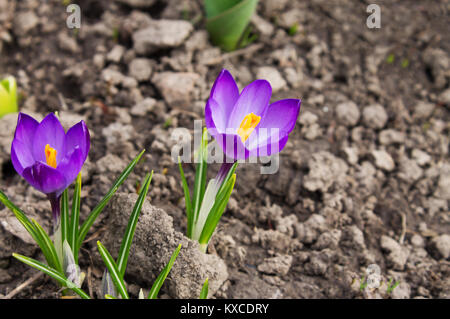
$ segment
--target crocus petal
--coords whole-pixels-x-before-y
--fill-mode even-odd
[[[275,144],[285,138],[294,129],[298,116],[300,110],[301,100],[295,99],[284,99],[271,104],[268,108],[267,112],[253,133],[249,136],[249,144],[248,148],[251,150],[268,145],[272,145],[272,149],[274,148]],[[281,151],[281,147],[278,149]]]
[[[58,166],[57,170],[63,174],[68,186],[72,183],[80,172],[85,160],[85,157],[81,148],[77,146],[68,157],[64,158]]]
[[[217,103],[209,106],[211,109],[211,115],[218,130],[224,132],[226,127],[227,121],[239,97],[239,90],[237,84],[228,70],[223,69],[217,78],[211,90],[210,99],[214,100]]]
[[[14,139],[11,148],[11,160],[14,167],[18,174],[22,175],[24,169],[33,165],[35,161],[30,148],[25,143],[18,139]]]
[[[31,150],[33,149],[33,142],[35,133],[38,126],[40,123],[30,116],[26,114],[19,112],[18,119],[14,137],[15,140],[19,140],[27,147]]]
[[[36,130],[34,138],[33,151],[33,155],[36,161],[39,161],[46,164],[46,159],[44,150],[47,144],[58,152],[56,158],[58,164],[65,155],[65,133],[64,129],[56,116],[52,113],[51,113],[45,117],[39,125]]]
[[[228,120],[227,127],[232,129],[237,130],[242,122],[245,116],[252,113],[263,118],[268,107],[271,96],[272,90],[270,85],[268,81],[264,80],[256,80],[244,88],[237,101],[232,111]]]
[[[224,108],[221,107],[215,100],[210,98],[207,102],[205,109],[205,122],[209,132],[213,137],[218,133],[224,133],[226,129],[226,123],[227,117],[224,112]]]
[[[90,147],[90,136],[89,131],[84,121],[80,121],[80,122],[70,128],[67,133],[65,139],[65,147],[66,157],[71,155],[74,151],[78,146],[83,156],[83,162],[87,157]]]
[[[219,134],[215,136],[217,142],[224,152],[226,156],[230,159],[236,160],[245,159],[249,157],[249,151],[245,147],[241,140],[240,136],[233,134]]]
[[[58,197],[66,187],[66,181],[64,175],[57,170],[47,165],[40,162],[37,162],[32,166],[24,169],[23,173],[23,177],[35,188],[40,191],[46,194],[50,194],[55,193]]]

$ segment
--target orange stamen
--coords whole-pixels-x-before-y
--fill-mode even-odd
[[[243,143],[247,140],[250,135],[259,123],[261,119],[261,117],[254,114],[255,113],[250,113],[245,116],[238,129],[237,134],[240,136]]]
[[[56,168],[57,166],[56,158],[57,154],[57,151],[51,147],[50,146],[48,143],[45,148],[45,152],[47,165],[52,166],[50,167]]]

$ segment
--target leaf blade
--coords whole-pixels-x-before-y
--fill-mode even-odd
[[[168,263],[161,272],[153,284],[148,296],[148,299],[156,299],[159,292],[172,267],[181,249],[182,245],[180,243],[177,248],[172,255]]]
[[[134,238],[135,231],[141,210],[149,190],[149,188],[153,175],[153,170],[151,174],[147,174],[142,188],[129,219],[128,225],[123,238],[116,263],[119,271],[122,277],[124,276],[127,264],[129,254],[133,238]]]
[[[90,228],[93,224],[98,216],[104,208],[108,203],[119,187],[126,179],[140,160],[145,151],[145,148],[134,160],[128,165],[117,179],[109,191],[95,208],[91,212],[87,219],[80,228],[78,236],[77,246],[74,252],[74,255],[77,255],[82,243],[88,232]]]
[[[125,299],[129,299],[128,293],[126,289],[126,286],[121,276],[116,264],[114,260],[108,251],[105,246],[102,245],[100,241],[97,241],[97,245],[101,256],[107,268],[116,287],[116,288],[121,296]]]
[[[14,253],[13,252],[13,257],[30,266],[48,275],[56,280],[63,286],[67,286],[76,293],[83,299],[90,299],[89,295],[88,295],[81,289],[77,287],[71,287],[74,285],[68,279],[56,270],[51,268],[44,264],[38,261],[28,257]]]

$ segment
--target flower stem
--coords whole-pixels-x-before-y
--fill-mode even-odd
[[[201,252],[206,253],[208,244],[200,244],[199,248]]]
[[[61,208],[60,201],[60,197],[62,196],[56,196],[56,194],[48,194],[48,198],[50,202],[52,208],[53,222],[53,232],[57,232],[56,231],[59,225],[60,219]]]

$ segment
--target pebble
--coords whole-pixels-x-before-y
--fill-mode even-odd
[[[336,115],[339,122],[344,125],[349,126],[353,126],[357,124],[359,120],[360,116],[360,112],[357,106],[354,102],[350,101],[342,103],[341,103],[337,105],[336,110]]]
[[[185,41],[193,30],[192,24],[183,20],[167,20],[163,19],[161,20],[152,20],[146,28],[136,31],[133,35],[134,48],[137,54],[141,54],[143,55],[151,53],[159,49],[166,48],[171,48],[179,46]]]
[[[448,259],[450,256],[450,235],[446,234],[433,238],[432,242],[435,247],[442,257],[444,259]]]
[[[282,255],[284,256],[279,256],[275,257],[267,258],[260,264],[257,267],[258,271],[268,274],[279,275],[285,275],[288,273],[291,266],[292,265],[293,257],[289,255]]]
[[[115,45],[112,50],[108,53],[107,57],[107,61],[118,63],[120,62],[125,52],[126,48],[123,46],[119,45]]]
[[[380,243],[382,248],[388,251],[387,259],[392,269],[401,271],[403,270],[409,254],[409,252],[401,246],[398,242],[391,238],[387,236],[383,235]]]
[[[382,150],[373,150],[371,153],[375,160],[375,164],[377,167],[386,171],[392,171],[395,167],[395,163],[391,156],[386,151]]]
[[[134,78],[139,82],[146,81],[150,80],[152,73],[152,68],[151,61],[150,59],[142,58],[136,58],[131,61],[129,65],[129,75]]]
[[[379,129],[383,128],[386,124],[388,119],[388,116],[386,112],[384,107],[379,104],[373,104],[375,105],[370,105],[364,108],[363,111],[363,120],[366,125],[371,128],[375,129]]]
[[[286,87],[286,82],[277,69],[273,67],[269,66],[258,67],[256,74],[258,75],[256,75],[258,79],[266,79],[270,84],[272,88],[273,93],[277,92]]]

